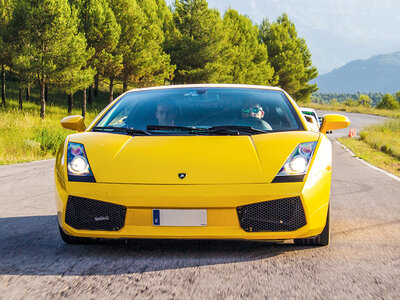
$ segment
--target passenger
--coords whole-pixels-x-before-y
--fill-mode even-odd
[[[248,107],[242,109],[242,118],[247,118],[251,117],[254,118],[261,119],[264,117],[265,113],[260,105],[256,104],[255,104]]]
[[[251,104],[247,104],[241,111],[242,119],[240,120],[238,125],[250,126],[256,129],[265,130],[272,130],[272,128],[263,118],[265,114],[263,107],[262,107],[257,103],[253,103]]]

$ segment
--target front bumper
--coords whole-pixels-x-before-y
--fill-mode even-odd
[[[243,184],[229,185],[156,185],[113,184],[72,182],[64,181],[56,172],[57,204],[59,224],[66,233],[73,236],[99,238],[143,238],[166,239],[236,239],[259,240],[279,240],[311,237],[321,233],[325,225],[329,201],[331,171],[325,170],[305,182],[297,183]],[[290,197],[300,197],[306,220],[306,225],[294,231],[264,232],[247,232],[240,225],[237,208],[245,205]],[[65,223],[67,200],[70,195],[103,201],[126,206],[126,216],[124,225],[121,229],[113,231],[91,230],[80,230],[73,228]],[[152,209],[207,209],[207,227],[167,227],[153,226]]]

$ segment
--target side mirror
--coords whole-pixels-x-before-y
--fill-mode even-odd
[[[349,126],[350,125],[350,121],[346,116],[334,114],[326,114],[328,115],[324,115],[322,123],[320,130],[320,132],[326,134],[327,131],[331,131],[332,130],[345,128]]]
[[[86,127],[84,123],[84,119],[82,116],[78,115],[72,115],[74,116],[69,116],[64,118],[61,120],[61,124],[64,128],[74,130],[80,132],[82,132],[86,130]]]

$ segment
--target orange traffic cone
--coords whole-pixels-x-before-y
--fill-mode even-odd
[[[356,130],[357,129],[353,128],[351,129],[350,129],[348,137],[352,137],[356,136]]]

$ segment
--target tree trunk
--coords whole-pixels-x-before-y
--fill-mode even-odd
[[[40,83],[40,103],[41,105],[40,116],[43,120],[45,117],[45,108],[46,104],[45,95],[45,81],[42,79]]]
[[[82,104],[82,114],[83,118],[85,118],[86,112],[86,89],[83,89]]]
[[[2,65],[2,104],[4,109],[6,109],[6,97],[5,80],[5,67],[3,63]]]
[[[48,103],[48,86],[49,85],[45,84],[45,102]]]
[[[70,115],[72,114],[73,104],[73,94],[69,94],[68,97],[68,114]]]
[[[125,93],[127,91],[128,87],[127,79],[125,78],[124,77],[123,84],[123,93]]]
[[[23,102],[22,104],[23,87],[23,83],[22,80],[20,80],[19,85],[19,103],[18,110],[21,111],[22,111],[23,105],[22,106]]]
[[[99,84],[99,75],[98,72],[95,76],[95,83],[94,92],[94,96],[96,97],[98,96]]]
[[[91,84],[89,87],[88,99],[88,103],[91,107],[93,103],[93,87]]]
[[[110,104],[113,100],[113,95],[114,77],[111,76],[110,79],[109,97],[109,102]]]
[[[26,101],[29,102],[31,101],[30,92],[30,86],[29,84],[26,88]]]

